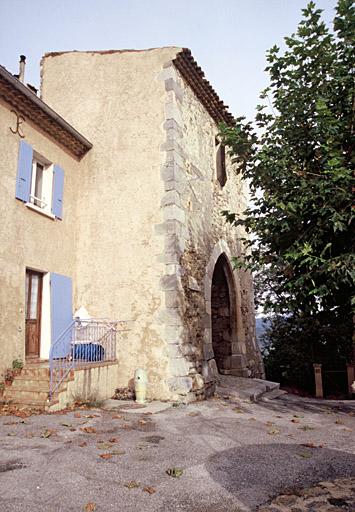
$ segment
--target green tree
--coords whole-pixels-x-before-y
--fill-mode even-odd
[[[282,55],[276,45],[268,51],[267,57],[270,86],[260,94],[264,103],[257,107],[256,123],[257,131],[243,118],[238,118],[234,127],[222,126],[221,133],[239,173],[249,182],[252,202],[241,216],[227,211],[223,212],[227,220],[235,226],[242,226],[252,239],[242,239],[250,251],[243,260],[235,259],[236,266],[249,268],[257,273],[266,311],[294,318],[297,323],[300,318],[317,319],[320,331],[331,317],[333,325],[345,320],[349,327],[346,332],[348,344],[344,351],[349,352],[351,344],[351,299],[354,288],[355,266],[353,239],[352,183],[354,168],[354,112],[355,108],[354,73],[355,9],[352,0],[338,0],[333,30],[329,30],[321,18],[322,13],[311,1],[303,11],[303,17],[295,34],[285,38],[286,48]],[[330,336],[327,343],[337,343]]]

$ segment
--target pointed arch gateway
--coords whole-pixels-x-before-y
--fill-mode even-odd
[[[214,356],[219,373],[225,373],[225,371],[231,369],[232,343],[235,338],[236,328],[236,295],[234,282],[233,278],[230,274],[229,264],[225,254],[223,252],[219,257],[216,263],[212,277],[211,296],[212,343]]]
[[[241,300],[238,277],[233,270],[230,261],[230,252],[228,246],[224,241],[220,241],[215,247],[206,270],[205,287],[206,310],[208,319],[205,330],[205,337],[207,360],[214,365],[219,374],[242,376],[247,376],[245,341],[241,308]]]

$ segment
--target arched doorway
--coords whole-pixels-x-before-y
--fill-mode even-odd
[[[221,254],[215,265],[212,279],[211,296],[212,335],[212,345],[215,359],[219,373],[229,373],[232,368],[233,343],[235,336],[236,328],[235,295],[234,280],[225,254]]]

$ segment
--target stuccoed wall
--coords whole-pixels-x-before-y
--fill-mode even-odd
[[[160,206],[165,187],[159,176],[164,155],[159,150],[165,139],[164,122],[165,87],[159,76],[164,64],[176,54],[177,49],[168,48],[148,51],[98,52],[72,52],[46,56],[42,62],[42,98],[92,142],[87,172],[81,175],[77,205],[77,269],[75,307],[85,306],[91,316],[108,318],[128,321],[129,331],[119,336],[119,356],[120,366],[118,387],[131,384],[136,367],[147,368],[149,376],[149,396],[153,398],[172,398],[167,382],[169,363],[169,354],[165,338],[165,317],[164,294],[161,281],[166,274],[164,240],[157,233],[157,228],[170,213]]]
[[[218,258],[223,252],[230,261],[233,256],[239,255],[241,249],[236,239],[236,231],[225,222],[221,215],[222,210],[230,210],[237,213],[242,211],[247,201],[247,194],[242,182],[232,170],[229,160],[227,165],[228,181],[222,189],[216,177],[216,156],[215,138],[218,132],[218,127],[171,62],[166,64],[161,76],[166,88],[166,140],[161,149],[165,156],[162,173],[165,190],[163,201],[171,210],[173,217],[160,228],[165,241],[166,258],[171,276],[166,282],[165,301],[172,327],[167,332],[170,355],[170,388],[172,392],[187,399],[205,395],[212,391],[217,374],[212,345],[211,320],[211,289],[213,270]],[[234,272],[230,269],[232,285],[235,290],[235,333],[232,346],[233,359],[230,373],[243,376],[262,376],[263,369],[259,352],[256,345],[252,282],[250,274],[243,272]]]
[[[150,398],[189,400],[212,391],[216,376],[211,339],[210,292],[214,265],[223,251],[229,257],[239,253],[234,231],[224,222],[220,214],[221,209],[240,210],[246,197],[240,181],[230,172],[226,186],[222,190],[215,177],[215,136],[218,131],[217,126],[179,75],[172,62],[180,48],[163,48],[144,51],[78,52],[50,54],[42,60],[42,98],[94,144],[88,156],[88,168],[80,175],[79,194],[77,205],[77,243],[75,307],[85,306],[90,315],[128,321],[129,331],[119,336],[119,387],[131,383],[137,367],[147,368],[149,381],[148,394]],[[250,275],[234,273],[236,302],[236,338],[234,342],[234,362],[243,376],[255,371],[257,358]]]
[[[74,278],[75,268],[76,239],[75,232],[77,192],[79,188],[79,178],[81,170],[85,168],[86,158],[79,162],[72,157],[54,141],[29,122],[24,122],[21,126],[21,131],[26,136],[24,140],[33,146],[34,150],[52,162],[60,165],[64,171],[63,220],[53,220],[27,208],[24,203],[15,198],[17,168],[20,137],[9,130],[16,128],[16,117],[7,104],[0,101],[0,198],[0,217],[1,221],[0,234],[0,364],[0,380],[5,369],[11,367],[13,359],[25,360],[25,271],[26,267],[45,272],[54,272]],[[48,340],[42,341],[49,344]]]

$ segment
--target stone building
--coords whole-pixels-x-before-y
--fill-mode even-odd
[[[135,369],[140,366],[148,371],[148,397],[166,400],[191,400],[211,394],[219,373],[243,376],[263,376],[262,361],[256,344],[252,280],[248,272],[232,270],[231,258],[241,252],[235,229],[226,224],[221,215],[222,210],[242,211],[247,200],[247,193],[240,179],[233,171],[227,154],[217,138],[219,122],[233,123],[232,117],[187,49],[170,47],[140,51],[116,51],[62,52],[46,54],[41,62],[41,100],[18,79],[0,67],[0,146],[3,157],[0,166],[2,192],[0,246],[1,270],[1,370],[5,371],[16,360],[26,361],[22,379],[50,361],[75,360],[73,345],[83,324],[73,324],[73,314],[89,317],[84,325],[105,319],[105,326],[124,320],[125,329],[119,330],[113,356],[89,358],[68,375],[86,392],[93,388],[103,396],[109,396],[115,388],[131,385]],[[71,336],[66,354],[53,350],[66,329]],[[30,316],[35,308],[38,312],[36,328]],[[101,341],[90,338],[90,348]]]

